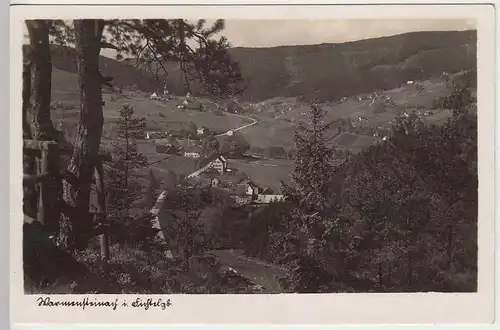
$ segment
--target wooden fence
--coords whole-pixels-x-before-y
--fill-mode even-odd
[[[36,219],[32,219],[25,214],[24,221],[37,221],[42,225],[51,231],[57,232],[58,228],[58,221],[61,216],[61,205],[57,204],[57,199],[60,199],[62,194],[62,181],[64,176],[59,167],[61,154],[71,154],[72,150],[67,148],[63,148],[55,141],[46,141],[30,140],[29,127],[27,117],[27,112],[30,104],[31,90],[31,63],[23,63],[23,89],[22,93],[23,103],[22,107],[23,131],[23,153],[30,158],[35,160],[36,169],[27,169],[29,173],[23,173],[23,186],[32,188],[37,185],[39,187],[37,199],[37,205],[30,205],[30,208],[36,208],[36,210],[29,210],[36,214]],[[101,250],[101,254],[102,258],[109,258],[108,232],[106,224],[106,202],[104,187],[104,177],[102,164],[102,160],[109,157],[101,154],[96,164],[94,174],[98,198],[97,207],[97,212],[93,213],[89,212],[89,219],[93,216],[94,223],[97,223],[98,228],[94,228],[93,235],[100,236]],[[36,171],[36,174],[31,173]]]
[[[56,229],[61,215],[61,208],[55,201],[62,196],[62,182],[64,175],[62,175],[59,166],[60,154],[70,154],[73,150],[65,148],[60,148],[59,144],[55,141],[45,141],[29,140],[25,139],[23,142],[23,153],[35,156],[35,162],[37,165],[36,174],[23,173],[23,186],[39,185],[37,212],[36,220],[45,227],[52,230]],[[89,212],[89,217],[93,217],[94,223],[98,225],[94,229],[94,233],[100,237],[101,258],[106,259],[110,257],[108,238],[108,227],[106,224],[106,201],[104,185],[104,173],[102,160],[110,157],[101,154],[95,166],[94,174],[97,196],[97,203],[96,207],[97,211],[93,213]]]

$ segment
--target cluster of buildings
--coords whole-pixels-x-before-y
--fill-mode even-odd
[[[150,99],[153,100],[164,101],[168,101],[173,100],[173,96],[169,94],[168,95],[168,91],[165,91],[164,94],[160,94],[154,93],[150,95]]]
[[[266,204],[275,201],[280,201],[284,199],[284,195],[275,194],[273,190],[270,187],[262,188],[254,182],[250,180],[246,180],[242,182],[236,183],[233,181],[238,181],[237,176],[233,175],[233,169],[229,168],[227,159],[223,156],[219,154],[213,154],[213,155],[205,159],[198,170],[188,175],[188,179],[196,178],[201,179],[203,178],[207,180],[210,187],[217,187],[226,191],[231,197],[237,205],[254,204]]]
[[[184,100],[178,105],[177,106],[178,109],[190,109],[195,110],[202,111],[204,110],[204,106],[203,105],[199,100],[195,100],[191,95],[192,94],[188,93],[187,94]]]
[[[210,186],[215,187],[220,187],[227,192],[237,205],[258,204],[267,204],[273,202],[284,201],[284,195],[276,194],[270,187],[262,188],[251,180],[246,180],[240,183],[232,184],[225,184],[215,177],[211,179]]]

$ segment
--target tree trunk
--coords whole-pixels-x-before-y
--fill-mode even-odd
[[[52,68],[49,38],[49,22],[42,20],[27,20],[26,24],[29,35],[30,43],[26,57],[28,62],[23,64],[23,92],[22,115],[23,139],[49,140],[55,136],[50,114],[51,90],[51,76]],[[36,219],[38,199],[38,190],[36,185],[23,187],[23,212]],[[23,172],[27,174],[36,174],[37,169],[35,156],[33,154],[23,153]]]
[[[22,98],[22,117],[23,139],[32,139],[31,129],[30,124],[28,121],[28,111],[30,111],[31,83],[31,64],[27,63],[23,63],[23,73],[22,77],[23,81]]]
[[[27,20],[26,25],[29,33],[30,43],[28,57],[30,65],[30,98],[29,105],[26,104],[27,114],[27,120],[30,126],[32,139],[39,140],[47,140],[54,139],[55,130],[52,124],[50,111],[51,95],[51,78],[52,68],[49,37],[49,28],[50,22],[43,20]]]
[[[28,115],[31,91],[31,64],[23,64],[23,91],[22,95],[23,99],[22,108],[22,115],[23,139],[32,139],[30,124],[28,122]],[[38,194],[37,185],[33,184],[34,185],[23,185],[23,213],[31,217],[36,219],[37,215],[37,198]],[[36,165],[34,153],[23,152],[23,174],[36,175]]]
[[[98,155],[103,125],[102,79],[99,70],[99,62],[100,44],[104,26],[101,20],[74,20],[76,42],[78,79],[80,98],[80,117],[73,152],[68,169],[76,178],[76,185],[64,184],[63,198],[69,207],[66,214],[61,222],[60,241],[63,247],[69,249],[85,247],[90,236],[91,220],[89,213],[89,205],[90,191],[95,166]]]
[[[97,161],[95,168],[95,174],[96,184],[97,200],[98,212],[99,214],[97,224],[103,226],[107,216],[106,199],[104,179],[104,171],[103,166],[101,161]],[[106,227],[100,237],[101,260],[105,260],[109,259],[110,255],[108,231]]]

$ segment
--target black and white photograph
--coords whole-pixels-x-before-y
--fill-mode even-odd
[[[478,219],[479,201],[478,116],[495,110],[479,107],[478,22],[474,17],[442,18],[394,18],[270,19],[203,18],[203,10],[196,10],[191,17],[144,18],[140,17],[24,19],[22,33],[22,122],[16,122],[18,144],[22,149],[22,273],[25,296],[116,295],[244,295],[402,293],[478,293]]]

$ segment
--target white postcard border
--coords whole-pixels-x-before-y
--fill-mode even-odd
[[[173,305],[165,310],[158,309],[118,308],[113,312],[104,308],[81,310],[77,309],[37,307],[36,296],[24,295],[22,287],[21,210],[22,182],[10,181],[10,232],[11,316],[13,322],[26,323],[136,323],[229,324],[236,323],[259,324],[353,324],[472,323],[488,323],[493,320],[494,296],[494,184],[492,179],[494,175],[494,47],[495,43],[494,8],[488,5],[424,6],[356,6],[335,6],[245,7],[241,6],[203,7],[132,7],[102,6],[98,7],[68,6],[64,7],[50,6],[41,9],[34,6],[22,7],[11,7],[10,72],[10,128],[10,177],[21,177],[21,112],[12,110],[21,108],[21,63],[22,21],[27,18],[52,18],[65,19],[78,17],[97,18],[111,17],[136,18],[144,17],[157,18],[163,10],[168,17],[253,19],[258,18],[304,19],[373,18],[433,18],[468,18],[476,20],[478,35],[478,88],[479,130],[478,143],[479,175],[478,292],[459,294],[428,293],[408,294],[336,294],[222,295],[195,295],[149,296],[153,298],[170,298]],[[140,295],[98,295],[99,300],[114,299],[133,301]],[[77,299],[82,296],[65,296],[53,295],[52,300]]]

